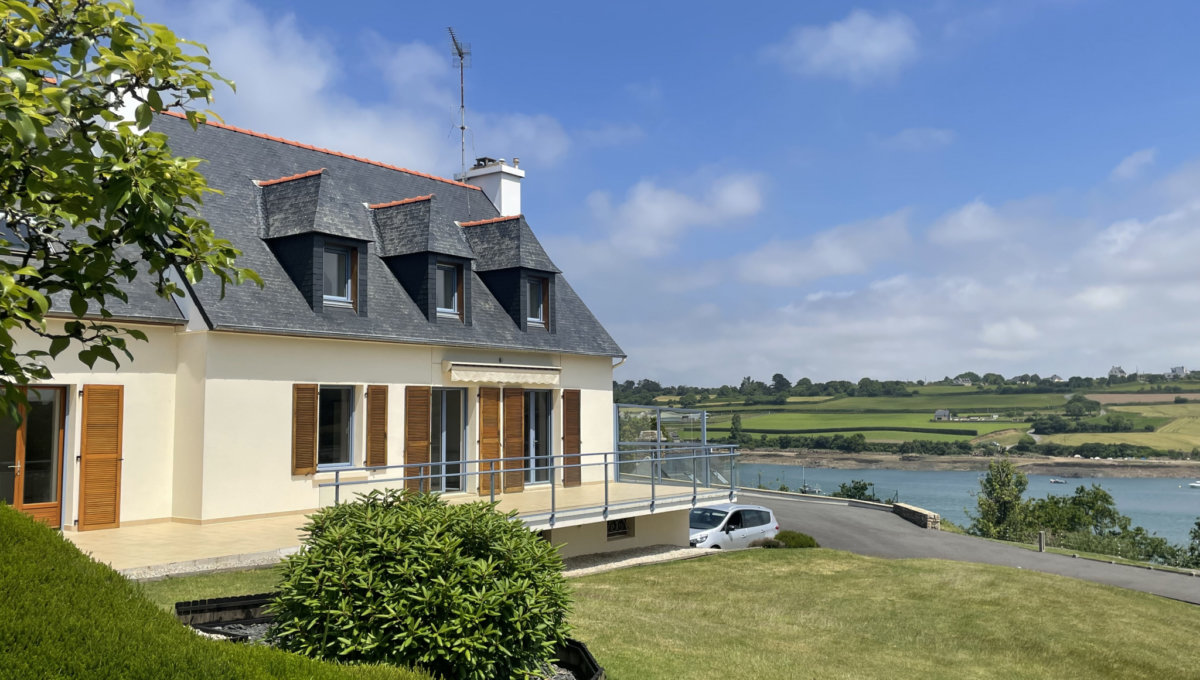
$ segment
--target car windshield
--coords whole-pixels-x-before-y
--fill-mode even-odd
[[[689,524],[690,528],[694,530],[702,530],[714,528],[720,524],[727,515],[725,511],[708,508],[696,508],[690,511]]]

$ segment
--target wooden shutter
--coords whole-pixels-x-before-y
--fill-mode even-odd
[[[579,390],[563,390],[563,466],[580,465],[581,437],[580,410],[581,394]],[[562,480],[564,486],[579,486],[581,482],[581,467],[564,467]]]
[[[500,419],[501,389],[494,387],[479,387],[480,418],[479,447],[480,473],[489,473],[499,468],[493,461],[500,459],[501,445]],[[479,481],[479,494],[501,493],[502,489],[496,482],[496,474],[481,474]]]
[[[366,458],[365,465],[372,467],[383,466],[387,465],[387,433],[388,411],[388,387],[384,385],[369,385],[366,391],[367,401]]]
[[[79,530],[105,529],[119,527],[120,490],[122,464],[123,404],[123,386],[99,385],[85,385],[83,389],[82,419]]]
[[[429,475],[431,412],[431,387],[407,386],[406,392],[405,463],[409,465],[419,464],[422,466],[405,468],[405,476]],[[429,488],[429,479],[407,479],[406,486],[409,490],[420,491]]]
[[[525,455],[524,388],[504,388],[503,393],[504,417],[504,492],[522,492],[526,473],[524,469],[531,462],[520,459]]]
[[[316,473],[317,462],[319,386],[315,384],[293,384],[292,441],[292,475],[307,475]]]

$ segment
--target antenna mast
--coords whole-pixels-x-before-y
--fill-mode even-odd
[[[460,160],[461,168],[460,181],[465,181],[466,177],[465,144],[465,133],[467,129],[465,122],[465,88],[464,73],[465,67],[469,65],[469,59],[471,54],[470,45],[460,42],[451,26],[447,28],[451,42],[452,52],[460,73]]]

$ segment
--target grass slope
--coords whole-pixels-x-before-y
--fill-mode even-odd
[[[314,661],[264,647],[233,644],[201,638],[145,598],[137,587],[114,571],[89,559],[59,534],[0,503],[0,669],[0,678],[184,678],[196,680],[238,678],[357,678],[405,680],[429,679],[425,674],[389,667],[345,666]]]
[[[1200,629],[1200,608],[1150,595],[1056,576],[1001,567],[934,560],[884,560],[819,549],[742,551],[669,564],[622,570],[573,580],[576,602],[572,624],[614,680],[663,679],[922,678],[936,679],[985,678],[1194,678],[1197,673],[1191,652]]]

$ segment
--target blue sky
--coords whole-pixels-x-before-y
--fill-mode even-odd
[[[343,3],[260,0],[159,1],[138,3],[145,15],[209,46],[216,69],[238,82],[238,93],[223,93],[213,107],[229,123],[447,176],[458,170],[457,82],[444,29],[451,25],[474,52],[467,74],[468,156],[521,157],[524,212],[557,264],[631,357],[616,377],[714,385],[781,372],[794,379],[937,378],[963,371],[1101,376],[1113,364],[1155,372],[1180,364],[1200,369],[1197,258],[1200,253],[1200,91],[1193,82],[1200,46],[1192,34],[1200,14],[1196,3],[1041,2],[777,3],[674,3]]]

